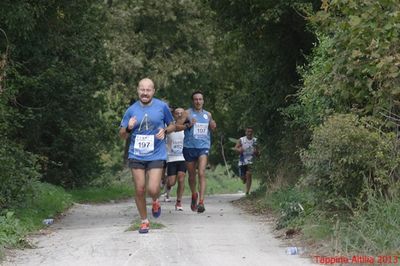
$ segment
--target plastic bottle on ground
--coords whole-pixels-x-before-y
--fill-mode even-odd
[[[53,224],[54,220],[55,219],[45,219],[41,222],[45,225],[49,225]]]
[[[297,247],[288,247],[286,250],[286,254],[290,255],[294,255],[303,254],[304,252],[303,248]]]

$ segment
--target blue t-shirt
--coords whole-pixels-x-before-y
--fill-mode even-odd
[[[121,122],[121,127],[127,128],[130,118],[136,116],[137,121],[131,133],[131,141],[128,154],[128,158],[143,161],[166,160],[167,158],[166,144],[165,140],[158,140],[155,136],[161,128],[164,128],[174,121],[173,117],[167,104],[159,99],[153,98],[151,103],[148,105],[144,105],[139,101],[136,102],[128,108]]]
[[[185,129],[184,134],[185,134],[184,141],[184,148],[210,149],[210,143],[211,145],[210,136],[210,131],[209,127],[210,119],[209,113],[205,110],[198,112],[190,108],[189,111],[189,115],[188,119],[191,121],[193,117],[197,121],[192,127]]]

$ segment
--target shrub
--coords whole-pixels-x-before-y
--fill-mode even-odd
[[[303,179],[303,183],[309,184],[317,190],[321,196],[321,203],[325,203],[339,207],[343,207],[346,201],[353,205],[359,200],[365,200],[365,191],[371,188],[386,193],[391,180],[391,176],[399,164],[399,156],[395,154],[394,135],[387,133],[378,132],[367,127],[368,123],[360,120],[354,115],[338,115],[330,116],[325,123],[314,130],[313,134],[313,138],[307,150],[303,150],[301,154],[302,160],[306,168],[306,174]]]
[[[13,143],[8,141],[4,137],[0,141],[0,208],[6,208],[14,204],[16,204],[24,200],[28,196],[32,194],[32,182],[38,179],[39,175],[37,169],[37,157],[27,152],[23,151],[20,147]]]
[[[0,215],[0,260],[4,255],[4,248],[14,247],[21,246],[25,245],[26,243],[23,237],[26,233],[25,228],[21,225],[19,220],[15,216],[13,212],[8,212],[3,216]]]

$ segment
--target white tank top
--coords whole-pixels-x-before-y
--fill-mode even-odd
[[[239,163],[239,165],[245,165],[252,164],[254,150],[254,146],[258,145],[257,144],[257,139],[253,137],[250,141],[246,136],[240,138],[240,142],[242,147],[244,151],[240,156]]]
[[[183,147],[184,135],[184,131],[180,131],[178,132],[173,132],[168,134],[167,137],[167,151],[168,155],[167,162],[181,161],[185,161],[182,151]]]

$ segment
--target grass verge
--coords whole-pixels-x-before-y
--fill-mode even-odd
[[[232,194],[245,191],[245,186],[240,179],[240,178],[231,173],[231,176],[228,175],[224,166],[218,165],[213,169],[206,170],[206,176],[207,184],[206,193],[207,195],[220,194]],[[184,195],[189,196],[191,195],[191,193],[188,182],[188,175],[186,172],[185,180],[185,184]],[[259,186],[260,182],[256,179],[253,179],[252,186],[252,190],[256,190]],[[176,196],[177,183],[171,190],[170,196]],[[196,183],[198,186],[198,178]]]
[[[74,202],[85,203],[96,203],[107,202],[111,200],[119,200],[133,197],[134,190],[132,186],[124,183],[119,184],[115,184],[109,185],[105,187],[95,187],[81,188],[68,191],[71,195]]]
[[[21,205],[11,209],[3,210],[0,216],[0,258],[3,258],[5,248],[12,248],[29,246],[24,237],[29,233],[43,227],[42,221],[46,218],[54,218],[72,204],[72,199],[70,195],[63,190],[63,189],[49,184],[37,182],[33,184],[34,196]]]
[[[374,194],[370,194],[364,204],[357,209],[351,210],[341,210],[323,209],[319,207],[318,197],[311,190],[302,190],[296,187],[283,187],[264,193],[254,193],[242,200],[252,205],[250,209],[254,212],[261,213],[267,212],[275,217],[276,229],[285,232],[293,231],[301,233],[295,243],[306,246],[310,253],[319,256],[348,256],[351,260],[352,256],[371,256],[377,258],[384,255],[392,257],[400,255],[400,240],[398,236],[400,232],[400,196],[394,196],[388,198]]]
[[[131,226],[124,231],[138,231],[140,226],[141,222],[140,220],[135,220]],[[156,229],[160,229],[165,228],[165,225],[152,221],[150,221],[150,228],[151,230]]]

